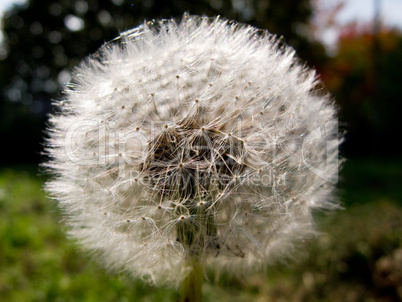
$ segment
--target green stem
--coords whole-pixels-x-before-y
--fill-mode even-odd
[[[181,290],[181,297],[180,302],[202,302],[202,292],[203,274],[201,266],[198,260],[193,259],[189,261],[189,265],[192,269],[184,279],[182,283]]]

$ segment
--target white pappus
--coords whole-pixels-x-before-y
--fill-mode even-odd
[[[85,60],[75,71],[65,91],[65,100],[54,103],[58,110],[51,116],[47,149],[50,160],[45,164],[55,176],[46,184],[46,191],[58,201],[65,215],[70,232],[84,247],[97,252],[99,258],[107,267],[127,270],[134,275],[158,284],[178,285],[188,271],[186,264],[189,258],[197,259],[203,266],[235,273],[244,273],[291,254],[295,244],[314,233],[312,210],[336,208],[334,189],[339,165],[337,152],[340,139],[337,128],[335,107],[328,97],[318,90],[315,73],[297,60],[293,49],[284,45],[267,32],[225,20],[185,15],[180,23],[170,20],[150,22],[122,34]]]

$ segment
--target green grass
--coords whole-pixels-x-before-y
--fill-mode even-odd
[[[355,204],[371,203],[386,199],[392,202],[402,205],[402,160],[378,159],[354,159],[346,162],[340,175],[340,187],[343,204],[347,206]]]
[[[352,160],[346,163],[341,176],[340,193],[345,209],[330,215],[319,214],[317,218],[321,236],[307,241],[300,251],[295,260],[289,261],[289,265],[277,265],[269,268],[265,274],[253,274],[242,280],[235,279],[225,275],[215,281],[212,276],[209,281],[204,283],[204,301],[211,301],[399,301],[402,297],[402,187],[400,183],[402,176],[401,161]],[[42,188],[44,177],[38,177],[34,167],[0,168],[0,301],[7,301],[175,301],[179,298],[175,290],[164,288],[157,288],[145,285],[139,280],[134,280],[123,274],[105,272],[103,268],[92,261],[90,256],[83,252],[70,240],[66,238],[56,204],[46,198]]]

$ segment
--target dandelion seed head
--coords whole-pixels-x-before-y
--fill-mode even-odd
[[[65,100],[57,105],[59,110],[51,117],[47,150],[51,160],[45,165],[53,171],[54,178],[46,184],[46,190],[57,200],[66,215],[71,235],[79,240],[84,247],[96,251],[103,264],[111,268],[123,268],[136,276],[154,283],[179,284],[187,272],[185,264],[189,257],[196,257],[203,265],[240,274],[290,255],[296,245],[314,233],[312,210],[333,208],[337,206],[333,193],[339,165],[337,151],[340,140],[337,129],[335,108],[327,96],[316,92],[317,77],[296,59],[293,49],[283,45],[273,36],[263,31],[217,18],[213,19],[185,15],[182,21],[166,20],[145,23],[139,27],[123,33],[84,61],[75,71],[72,81],[65,90]]]

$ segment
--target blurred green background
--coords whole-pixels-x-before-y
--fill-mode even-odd
[[[317,37],[317,0],[203,0],[195,2],[180,0],[154,0],[138,1],[116,0],[31,0],[10,8],[3,17],[2,24],[3,39],[0,49],[0,301],[174,301],[179,297],[173,289],[150,287],[119,272],[107,273],[65,236],[63,222],[55,203],[47,199],[41,187],[47,176],[39,172],[38,164],[45,159],[41,154],[45,126],[51,100],[61,98],[60,93],[64,83],[69,81],[72,68],[82,59],[123,31],[138,25],[145,19],[178,17],[185,12],[209,16],[218,15],[263,28],[284,37],[285,42],[295,48],[300,58],[318,70],[324,85],[339,105],[341,131],[346,131],[346,140],[340,151],[347,160],[340,173],[339,194],[344,210],[330,215],[317,213],[317,222],[321,235],[306,242],[294,260],[268,268],[265,274],[251,275],[241,281],[225,275],[216,280],[212,273],[204,288],[205,301],[402,301],[402,157],[400,144],[402,129],[401,115],[402,109],[402,34],[400,30],[379,25],[378,19],[366,24],[346,24],[339,33],[335,49],[329,51]]]

